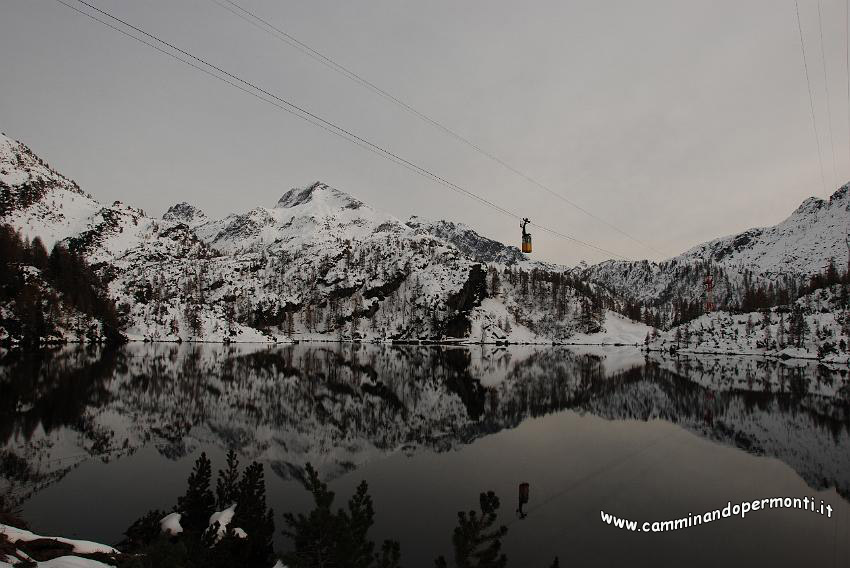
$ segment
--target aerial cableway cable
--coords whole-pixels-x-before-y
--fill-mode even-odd
[[[827,113],[827,120],[829,137],[832,155],[833,177],[833,188],[837,182],[837,174],[835,148],[833,132],[831,109],[831,101],[824,44],[822,20],[822,0],[818,0],[817,6],[818,8],[818,23],[820,46],[822,65],[824,77]]]
[[[75,11],[124,35],[228,84],[240,90],[342,138],[457,192],[461,193],[515,219],[521,219],[520,215],[443,178],[429,170],[414,163],[311,112],[174,45],[82,0],[75,1],[195,61],[201,65],[196,64],[166,49],[162,48],[105,21],[92,14],[74,7],[64,0],[55,1]],[[628,259],[622,255],[542,225],[530,223],[542,230],[590,249],[620,258]],[[209,70],[214,69],[224,77]]]
[[[848,152],[850,152],[850,0],[845,0],[845,63],[846,85],[848,120]]]
[[[817,126],[813,97],[806,55],[805,45],[800,17],[798,0],[794,0],[797,25],[799,33],[800,42],[804,72],[807,86],[810,105],[810,112],[815,138],[817,150],[817,154],[822,182],[823,192],[827,193],[820,138]]]
[[[566,203],[570,206],[644,247],[663,257],[668,256],[663,252],[642,241],[583,207],[502,159],[493,153],[483,148],[468,138],[383,89],[362,76],[308,45],[267,20],[232,0],[210,0],[214,3],[257,28],[273,36],[336,72],[357,83],[453,138],[500,165],[533,185]]]

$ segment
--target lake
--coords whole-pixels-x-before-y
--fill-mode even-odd
[[[563,566],[850,565],[850,389],[847,369],[743,357],[668,358],[630,348],[392,346],[360,344],[304,343],[289,346],[170,344],[132,344],[116,349],[77,346],[35,353],[4,352],[0,361],[0,491],[20,506],[23,514],[37,532],[116,543],[130,524],[151,508],[170,508],[183,491],[194,460],[205,451],[218,470],[229,447],[236,449],[243,464],[255,460],[264,464],[269,505],[275,509],[279,549],[286,549],[281,513],[308,511],[312,500],[301,483],[307,462],[313,465],[336,493],[340,507],[361,480],[367,480],[375,505],[374,539],[399,539],[404,567],[430,567],[439,553],[451,557],[451,538],[458,511],[477,508],[479,492],[493,490],[501,499],[500,519],[509,529],[503,545],[511,566],[548,566],[557,554]],[[832,517],[799,509],[768,509],[671,532],[631,532],[602,522],[600,511],[641,523],[679,519],[741,502],[773,497],[812,498],[832,506]],[[519,483],[530,484],[524,519],[516,514]]]

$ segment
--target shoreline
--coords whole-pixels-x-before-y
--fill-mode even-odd
[[[285,341],[244,341],[133,339],[117,344],[104,341],[78,341],[70,340],[45,343],[36,347],[30,346],[23,347],[18,344],[0,345],[0,349],[10,351],[32,351],[72,345],[85,345],[114,346],[133,344],[168,344],[179,345],[186,344],[209,345],[260,345],[273,347],[311,343],[342,344],[361,344],[399,346],[435,346],[471,348],[477,346],[504,347],[525,346],[548,347],[630,347],[645,353],[656,353],[673,357],[694,355],[705,356],[750,357],[779,361],[798,361],[815,362],[826,365],[850,365],[850,355],[833,359],[821,358],[814,354],[793,354],[778,352],[764,352],[719,350],[715,351],[648,347],[642,343],[574,342],[559,342],[555,341],[537,342],[482,341],[475,341],[463,339],[453,340],[419,340],[325,339],[312,337],[304,339],[292,339]]]

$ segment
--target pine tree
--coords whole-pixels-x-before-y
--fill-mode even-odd
[[[798,332],[798,347],[804,347],[805,345],[806,337],[809,331],[809,327],[802,308],[803,307],[797,306],[798,308],[796,315],[798,322],[797,326]]]
[[[311,568],[317,566],[344,566],[352,568],[398,568],[400,555],[398,542],[384,541],[380,553],[375,553],[375,543],[368,539],[368,532],[374,522],[374,511],[367,484],[362,482],[349,502],[347,509],[331,510],[335,496],[319,478],[317,472],[308,464],[306,472],[305,486],[314,498],[314,509],[308,514],[284,514],[287,528],[282,532],[292,540],[293,551],[284,555],[284,560],[290,568]]]
[[[505,568],[507,564],[507,556],[501,552],[502,539],[507,533],[507,529],[504,525],[496,527],[497,514],[500,504],[498,497],[492,491],[485,493],[480,493],[479,500],[480,511],[458,512],[458,525],[455,529],[453,537],[453,543],[456,568]],[[438,568],[445,568],[449,565],[442,556],[435,561]]]
[[[188,330],[193,337],[198,338],[202,337],[203,332],[201,315],[199,306],[191,300],[186,303],[184,310],[184,317]]]
[[[243,551],[243,555],[247,566],[260,566],[270,563],[273,553],[273,537],[275,528],[273,511],[266,506],[266,496],[263,465],[254,461],[244,472],[237,489],[237,506],[233,520],[234,526],[241,528],[248,534],[247,550]]]
[[[294,313],[290,312],[286,312],[286,333],[289,338],[293,337],[294,333]]]
[[[225,303],[223,311],[224,311],[224,318],[226,326],[228,336],[233,336],[236,332],[235,326],[236,314],[235,304],[229,301]]]
[[[764,313],[763,311],[762,323],[764,330],[764,335],[763,339],[764,343],[764,349],[769,350],[772,339],[771,328],[772,321],[770,309],[765,309]]]
[[[226,469],[220,470],[216,487],[216,499],[217,507],[221,510],[237,502],[239,477],[239,462],[235,450],[230,449],[227,454]]]
[[[490,297],[496,297],[500,294],[501,290],[501,283],[498,275],[498,271],[493,267],[490,268],[491,277],[490,280]]]
[[[209,517],[214,511],[215,499],[210,489],[211,475],[211,462],[203,452],[195,463],[193,470],[188,479],[188,486],[185,494],[179,498],[176,510],[182,514],[181,524],[185,530],[202,531],[207,527]]]
[[[44,245],[40,237],[35,237],[30,245],[31,255],[31,261],[32,265],[41,270],[47,269],[48,263],[48,254]]]

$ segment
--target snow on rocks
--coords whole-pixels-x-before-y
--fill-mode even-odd
[[[235,514],[236,504],[233,504],[221,511],[214,512],[210,517],[209,522],[209,530],[215,530],[217,534],[217,540],[223,537],[227,532],[227,527],[232,521]]]
[[[229,525],[231,524],[235,514],[237,504],[233,504],[221,511],[214,512],[210,517],[208,530],[216,530],[216,542],[227,534]],[[244,530],[238,527],[233,527],[232,533],[236,538],[245,539],[248,535]]]
[[[631,320],[620,314],[607,310],[605,317],[605,329],[598,333],[587,334],[583,333],[576,334],[567,341],[568,344],[575,345],[638,345],[643,343],[648,333],[652,332],[652,328],[642,323]]]
[[[69,539],[61,537],[46,537],[38,535],[30,531],[20,529],[6,525],[0,524],[0,534],[3,534],[11,543],[26,542],[42,539],[54,540],[61,543],[67,544],[73,547],[73,552],[80,554],[93,554],[97,553],[112,554],[118,553],[118,550],[113,547],[94,542],[82,540]]]
[[[4,537],[5,541],[20,547],[11,554],[4,557],[0,554],[0,568],[20,565],[22,561],[32,562],[31,557],[25,552],[27,543],[38,541],[51,540],[67,546],[71,549],[61,551],[81,555],[107,554],[112,555],[119,554],[119,551],[109,546],[94,542],[60,537],[45,537],[24,529],[20,529],[7,525],[0,524],[0,536]],[[107,564],[94,560],[66,554],[66,555],[44,561],[36,562],[32,565],[43,568],[110,568]]]
[[[233,529],[233,533],[236,538],[243,539],[247,538],[247,533],[242,529],[237,527]]]
[[[161,532],[173,536],[182,533],[183,529],[180,523],[182,515],[177,512],[173,512],[161,519],[160,522]]]
[[[63,556],[46,561],[37,563],[37,568],[111,568],[111,566],[95,560],[85,558],[70,556]]]

